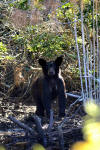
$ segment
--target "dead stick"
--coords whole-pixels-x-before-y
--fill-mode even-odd
[[[53,110],[51,108],[50,113],[50,118],[49,125],[47,129],[47,132],[50,132],[52,128],[54,122],[53,117]]]
[[[64,141],[62,128],[61,126],[58,126],[58,130],[59,140],[59,144],[60,150],[64,150]]]
[[[22,128],[27,130],[28,131],[33,135],[35,134],[33,133],[35,133],[33,129],[23,123],[18,120],[15,120],[17,119],[11,116],[8,117],[8,118],[15,123]]]
[[[44,146],[46,147],[47,145],[47,141],[44,130],[42,128],[40,118],[36,115],[34,115],[34,122],[35,120],[37,130],[42,140]]]

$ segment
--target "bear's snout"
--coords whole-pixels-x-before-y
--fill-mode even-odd
[[[55,71],[53,67],[50,67],[48,71],[48,75],[52,76],[55,75]]]

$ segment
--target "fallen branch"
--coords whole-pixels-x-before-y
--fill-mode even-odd
[[[19,126],[24,129],[31,133],[33,136],[34,134],[35,133],[33,129],[23,123],[18,120],[17,121],[14,117],[10,116],[8,118]]]
[[[80,95],[76,95],[71,93],[66,93],[66,95],[72,97],[77,98],[81,98],[81,96]]]

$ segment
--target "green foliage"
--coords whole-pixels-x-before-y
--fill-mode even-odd
[[[68,51],[73,43],[74,45],[74,41],[71,36],[70,38],[69,36],[69,39],[67,34],[66,36],[66,31],[64,34],[64,32],[62,33],[50,32],[44,29],[44,31],[42,26],[36,26],[32,27],[29,27],[31,28],[27,31],[28,33],[26,34],[30,36],[25,37],[27,38],[26,42],[27,40],[27,50],[28,48],[29,52],[32,52],[33,54],[33,58],[36,55],[45,57],[50,58],[66,53],[67,53],[67,49]],[[45,26],[44,28],[46,28]]]
[[[88,0],[87,4],[86,2],[85,4],[84,11],[83,9],[84,17],[84,22],[88,27],[89,28],[93,28],[93,1]],[[96,13],[94,9],[94,22],[96,22]],[[100,26],[100,15],[98,15],[98,25]],[[98,9],[98,14],[100,13],[100,9]],[[95,27],[96,27],[96,26],[95,25]]]
[[[9,60],[14,60],[16,58],[12,57],[14,56],[8,55],[7,56],[6,55],[4,59]]]
[[[80,4],[76,4],[69,2],[62,5],[62,6],[57,9],[57,17],[61,22],[66,23],[70,23],[71,27],[72,26],[74,25],[72,24],[74,21],[74,13],[76,13],[77,21],[77,23],[79,23],[81,19],[81,17]],[[88,26],[88,28],[93,28],[93,1],[89,0],[85,0],[84,3],[83,16],[84,14],[84,24]],[[96,23],[96,10],[94,10],[94,20]],[[98,15],[98,24],[100,27],[100,15]],[[100,13],[100,9],[98,9],[98,14]],[[81,24],[79,27],[80,30],[81,26]]]
[[[0,54],[7,52],[7,50],[6,45],[1,42],[0,43]]]
[[[30,7],[28,5],[28,0],[20,0],[18,3],[18,8],[21,9],[26,10]]]
[[[20,35],[16,34],[14,36],[13,34],[13,39],[17,45],[17,43],[20,44],[24,44],[24,40],[23,35],[19,34]]]
[[[50,31],[51,27],[47,24],[44,25],[34,26],[28,26],[27,31],[25,32],[20,32],[20,33],[18,36],[17,34],[13,36],[14,42],[17,44],[23,44],[26,52],[29,52],[32,56],[32,58],[37,57],[43,57],[41,56],[51,59],[49,58],[54,58],[55,56],[65,54],[69,56],[67,57],[72,57],[73,55],[73,59],[75,58],[75,54],[74,51],[71,52],[70,47],[75,44],[72,35],[69,34],[69,31],[64,33],[65,32],[58,32],[58,33],[53,31],[53,32]],[[69,54],[70,53],[66,51],[70,51],[71,53]]]
[[[34,53],[39,53],[37,54],[42,55],[50,58],[51,57],[54,55],[61,54],[63,52],[64,52],[63,46],[64,47],[66,47],[66,45],[64,41],[64,37],[60,35],[56,35],[51,33],[47,33],[45,32],[40,34],[38,33],[36,37],[35,35],[31,41],[28,41],[27,48]]]
[[[1,41],[0,43],[0,60],[7,59],[5,60],[10,60],[14,59],[14,57],[10,55],[9,54],[5,44],[4,45]]]
[[[39,0],[39,2],[44,2],[44,0]]]
[[[65,3],[67,1],[65,0],[59,0],[63,3]]]
[[[28,0],[19,0],[21,1],[16,1],[12,3],[8,4],[11,6],[9,7],[15,7],[19,9],[25,10],[29,9]]]
[[[74,9],[74,4],[69,2],[62,5],[62,6],[57,9],[57,17],[61,22],[66,23],[70,23],[68,22],[73,23],[74,19],[74,11],[76,11],[78,13],[79,12],[78,7],[75,7]]]

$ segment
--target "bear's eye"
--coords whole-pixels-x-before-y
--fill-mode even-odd
[[[53,61],[52,63],[51,61],[48,65],[49,67],[53,67],[54,65]]]

